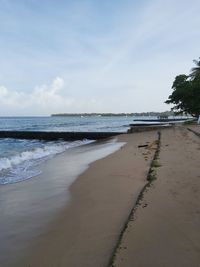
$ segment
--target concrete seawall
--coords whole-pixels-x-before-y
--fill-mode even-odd
[[[173,126],[171,125],[166,125],[168,126],[162,125],[151,125],[141,126],[137,125],[139,126],[135,126],[129,125],[131,126],[129,130],[128,129],[128,133],[142,132],[155,130],[168,128],[171,127]]]
[[[87,139],[92,140],[98,140],[107,138],[122,134],[124,133],[119,132],[52,132],[32,131],[0,131],[0,138],[7,138],[26,139],[30,139],[49,140],[57,140],[62,139],[67,141],[71,141]]]

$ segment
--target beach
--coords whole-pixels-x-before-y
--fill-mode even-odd
[[[74,177],[68,191],[63,189],[62,205],[56,208],[57,198],[49,198],[49,204],[40,203],[50,210],[51,205],[55,205],[55,211],[49,220],[45,222],[39,231],[26,240],[24,252],[14,261],[1,266],[39,266],[97,267],[116,266],[122,267],[173,266],[200,266],[200,238],[199,229],[200,223],[199,166],[200,138],[192,132],[187,130],[187,126],[177,126],[160,130],[161,134],[160,147],[158,147],[158,131],[154,130],[146,132],[120,135],[115,142],[121,145],[106,153],[96,156],[96,161],[92,160],[97,152],[95,146],[92,154],[88,154],[92,159],[80,171],[78,177]],[[65,164],[67,159],[65,154],[45,164],[45,170],[44,175],[53,180],[58,176],[64,177],[67,171]],[[159,152],[154,180],[147,180],[155,153],[159,148]],[[30,222],[34,225],[44,215],[40,213],[32,217]],[[84,157],[87,150],[83,149],[77,153]],[[200,132],[198,126],[189,126],[194,130]],[[92,145],[88,145],[88,152]],[[103,147],[108,146],[102,142]]]
[[[146,132],[148,133],[124,135],[118,137],[118,142],[127,142],[116,152],[91,164],[89,168],[77,178],[70,188],[71,197],[67,206],[63,208],[55,218],[33,242],[26,253],[25,257],[22,257],[17,266],[107,266],[125,222],[140,192],[146,183],[146,178],[151,160],[154,153],[153,147],[157,138],[157,132]],[[139,148],[138,145],[149,145],[152,147],[148,150],[144,147]]]
[[[156,172],[157,179],[153,182],[151,187],[146,191],[143,198],[137,208],[132,215],[132,220],[130,220],[117,249],[115,258],[113,262],[113,266],[118,267],[138,266],[143,267],[150,266],[154,267],[167,266],[196,267],[200,266],[200,233],[199,229],[200,225],[200,171],[199,167],[200,149],[200,140],[198,136],[188,131],[186,127],[181,126],[161,131],[161,145],[159,157],[159,166]],[[200,134],[200,130],[198,126],[188,127]]]

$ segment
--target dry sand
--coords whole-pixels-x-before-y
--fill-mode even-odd
[[[153,132],[139,133],[119,136],[119,141],[124,141],[128,143],[121,149],[105,158],[97,161],[91,164],[88,170],[78,177],[71,187],[71,200],[68,206],[62,212],[59,217],[55,219],[37,239],[33,245],[31,250],[17,266],[44,267],[100,267],[107,266],[122,229],[137,198],[141,190],[146,183],[146,177],[155,150],[155,141],[157,138],[157,131],[151,131]],[[138,148],[138,145],[147,145],[153,145],[148,148]]]
[[[186,127],[176,127],[172,129],[162,130],[161,143],[160,158],[159,162],[162,166],[157,169],[157,179],[147,191],[141,203],[138,207],[133,215],[133,220],[129,222],[128,226],[122,237],[121,243],[117,251],[113,266],[118,267],[200,267],[200,138],[187,130]],[[189,126],[200,133],[198,126]]]

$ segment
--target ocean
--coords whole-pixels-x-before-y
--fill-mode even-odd
[[[80,140],[72,142],[59,141],[24,140],[8,138],[0,139],[0,185],[4,185],[23,181],[34,177],[41,174],[41,163],[52,158],[59,154],[64,152],[71,148],[82,146],[95,141],[87,140]],[[109,117],[93,116],[84,116],[86,117],[78,116],[65,117],[0,117],[0,130],[31,131],[67,131],[88,132],[92,131],[105,132],[113,131],[120,132],[126,132],[133,119],[132,117],[128,117],[122,116],[118,117],[114,116]]]

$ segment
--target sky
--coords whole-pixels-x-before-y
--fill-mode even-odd
[[[0,116],[43,115],[49,115],[53,113],[106,112],[132,112],[163,111],[171,109],[164,102],[172,91],[171,87],[175,76],[183,73],[188,74],[193,66],[193,59],[198,59],[200,55],[200,1],[172,0],[165,1],[161,0],[47,0],[40,1],[32,0],[0,0]]]

